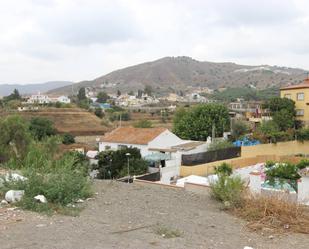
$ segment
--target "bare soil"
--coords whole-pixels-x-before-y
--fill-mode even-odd
[[[94,200],[85,201],[86,206],[79,217],[72,217],[55,215],[51,217],[30,212],[0,209],[0,249],[18,248],[31,249],[60,249],[130,248],[134,249],[145,248],[173,248],[177,249],[186,248],[231,249],[242,249],[246,246],[264,249],[307,249],[309,245],[309,236],[291,233],[282,235],[272,234],[271,229],[259,234],[248,230],[244,221],[220,210],[219,204],[206,195],[199,195],[188,193],[181,189],[168,188],[154,185],[143,186],[139,185],[105,181],[96,181],[95,186],[96,195]],[[158,229],[168,232],[178,231],[177,236],[173,238],[168,238],[157,233]]]

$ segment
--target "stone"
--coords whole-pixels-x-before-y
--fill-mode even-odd
[[[7,173],[5,177],[5,180],[8,181],[24,181],[28,180],[27,178],[23,176],[16,173]]]
[[[8,190],[10,191],[6,192],[5,196],[5,200],[9,203],[13,203],[18,202],[22,199],[23,196],[25,191],[23,190]]]
[[[43,195],[38,195],[34,197],[35,200],[41,203],[47,203],[47,200],[45,196]]]
[[[2,200],[1,203],[1,205],[8,205],[8,202],[6,200]]]

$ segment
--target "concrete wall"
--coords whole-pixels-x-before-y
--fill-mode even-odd
[[[258,163],[263,163],[270,160],[275,161],[288,161],[294,163],[298,162],[303,158],[296,157],[293,155],[298,154],[309,154],[309,141],[300,142],[298,141],[291,141],[287,142],[282,142],[275,144],[264,144],[253,146],[243,146],[241,149],[241,157],[237,158],[224,160],[193,166],[181,166],[180,173],[181,176],[187,176],[192,174],[197,175],[203,176],[211,174],[214,172],[214,167],[218,166],[224,162],[230,164],[235,168],[239,168],[257,164]]]
[[[247,157],[254,157],[258,155],[293,155],[301,153],[304,154],[309,154],[309,141],[300,142],[298,141],[289,141],[287,142],[282,142],[275,144],[262,144],[254,146],[243,146],[241,149],[241,156],[242,158]]]
[[[261,156],[257,156],[249,158],[242,158],[231,159],[213,162],[210,163],[193,166],[181,166],[180,171],[180,176],[184,177],[194,174],[192,175],[206,176],[214,173],[214,169],[217,165],[218,166],[224,162],[229,164],[235,169],[245,167],[259,163],[263,163],[267,161],[288,161],[294,163],[300,162],[299,161],[303,158],[297,157],[282,156],[272,155],[259,155]]]

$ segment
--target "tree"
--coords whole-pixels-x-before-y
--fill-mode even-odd
[[[266,102],[263,107],[267,108],[270,110],[272,114],[273,120],[277,125],[278,126],[280,131],[285,131],[290,128],[294,128],[295,124],[295,118],[296,114],[295,107],[295,102],[292,100],[286,98],[282,98],[276,97],[278,98],[273,98]]]
[[[117,93],[117,97],[121,96],[121,92],[118,88]]]
[[[231,134],[233,139],[235,140],[239,138],[247,133],[248,133],[249,129],[247,125],[242,121],[238,120],[239,121],[233,122],[232,126],[232,130]]]
[[[151,128],[152,126],[152,122],[150,120],[142,119],[144,120],[140,120],[134,124],[134,127],[139,128]]]
[[[293,128],[295,123],[295,117],[293,113],[292,113],[287,109],[282,109],[282,110],[275,112],[273,116],[273,120],[278,126],[281,131],[285,131],[290,128]]]
[[[148,96],[152,96],[153,90],[151,86],[150,85],[146,85],[144,89],[144,93],[148,95]]]
[[[128,158],[125,154],[130,153],[129,161],[130,169],[130,175],[137,175],[142,174],[147,172],[148,167],[146,162],[141,157],[140,150],[136,148],[131,147],[123,149],[117,150],[115,151],[111,150],[100,152],[98,156],[98,164],[97,168],[100,172],[98,177],[101,178],[110,178],[108,177],[117,178],[127,175],[127,168]]]
[[[143,93],[143,91],[139,89],[137,93],[137,98],[141,98]]]
[[[53,135],[55,135],[55,130],[53,126],[53,122],[48,119],[40,117],[35,117],[30,120],[30,124],[29,129],[35,139],[41,140],[46,137]]]
[[[99,92],[97,96],[97,98],[96,102],[101,103],[106,103],[109,98],[110,98],[108,94],[104,92]]]
[[[7,102],[13,100],[21,100],[21,97],[18,90],[16,89],[14,89],[13,93],[12,93],[8,96],[3,99]]]
[[[98,117],[101,118],[104,116],[104,113],[103,113],[101,108],[99,107],[95,108],[94,114]]]
[[[223,132],[228,129],[229,125],[229,117],[228,110],[225,106],[218,104],[202,104],[192,107],[187,110],[181,110],[181,116],[177,111],[173,123],[173,130],[175,134],[184,139],[198,140],[202,141],[206,141],[207,137],[212,135],[213,128],[215,131],[215,136],[222,136]]]
[[[31,142],[31,137],[29,133],[28,124],[22,117],[16,115],[12,116],[9,116],[4,119],[0,120],[0,162],[4,162],[12,157],[15,158],[22,158],[26,155],[29,146]]]
[[[86,90],[83,86],[82,88],[80,88],[77,96],[78,102],[80,102],[84,100],[87,100],[86,94]]]
[[[75,143],[75,139],[73,135],[69,133],[67,133],[63,135],[62,143],[67,145],[70,144],[71,144]]]

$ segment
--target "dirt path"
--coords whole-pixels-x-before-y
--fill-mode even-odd
[[[58,216],[48,217],[28,212],[23,212],[22,220],[4,226],[0,231],[0,249],[22,248],[27,249],[73,249],[130,248],[134,249],[145,248],[173,248],[177,249],[186,248],[227,249],[242,249],[246,246],[250,246],[256,249],[278,249],[307,249],[309,244],[309,236],[296,234],[281,236],[274,235],[273,239],[258,234],[247,231],[244,222],[219,210],[218,205],[206,196],[193,195],[178,189],[168,189],[157,186],[141,186],[133,184],[101,182],[95,184],[97,194],[95,200],[89,201],[86,208],[79,217],[70,217]],[[181,237],[171,238],[165,238],[159,235],[154,230],[159,227],[164,227],[171,230],[177,230],[181,232]]]

